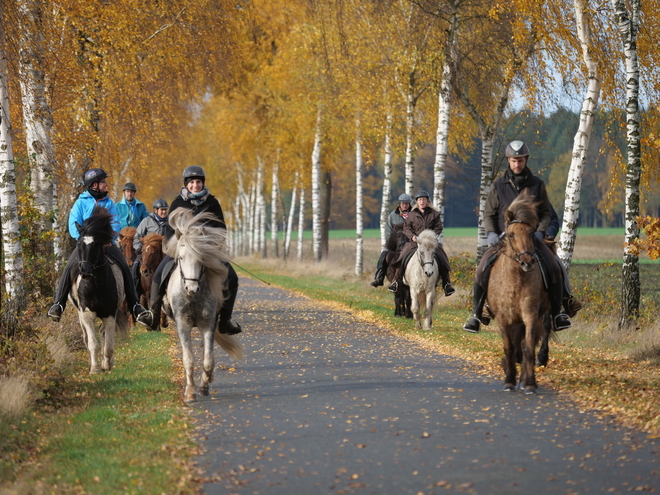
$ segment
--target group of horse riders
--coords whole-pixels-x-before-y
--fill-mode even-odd
[[[525,190],[535,201],[539,222],[534,241],[542,269],[544,273],[551,304],[551,314],[556,332],[571,327],[571,319],[583,305],[572,296],[568,276],[562,263],[545,242],[554,240],[559,228],[557,215],[548,198],[545,183],[533,174],[527,165],[530,153],[527,145],[518,139],[508,144],[505,151],[508,167],[504,175],[493,182],[486,202],[484,222],[489,247],[482,257],[477,269],[473,286],[473,313],[463,326],[465,331],[476,333],[480,331],[480,326],[490,324],[490,318],[482,314],[487,300],[488,282],[491,268],[500,254],[499,244],[505,228],[504,214],[516,197]],[[428,192],[421,190],[415,196],[416,206],[411,210],[412,198],[406,194],[398,196],[399,206],[390,213],[386,222],[386,239],[390,236],[394,225],[403,223],[403,231],[408,240],[394,264],[398,269],[389,290],[395,293],[404,271],[401,266],[410,251],[415,248],[416,237],[426,228],[440,234],[443,228],[439,213],[429,202]],[[440,243],[436,253],[445,296],[455,293],[449,277],[450,269],[446,255]],[[382,286],[386,271],[387,250],[383,250],[378,261],[372,287]]]
[[[148,213],[145,205],[134,197],[137,191],[136,185],[130,182],[123,187],[124,198],[115,204],[107,195],[108,185],[108,174],[100,168],[92,168],[85,173],[81,185],[86,189],[76,200],[69,215],[68,224],[69,233],[78,242],[80,234],[77,227],[90,217],[95,207],[104,207],[113,217],[113,228],[116,237],[123,227],[136,227],[134,246],[136,253],[140,253],[142,247],[140,239],[151,233],[162,234],[167,241],[175,234],[167,221],[168,215],[178,208],[190,209],[196,215],[203,212],[213,213],[215,219],[210,226],[226,228],[223,212],[219,202],[205,187],[205,171],[200,166],[189,166],[182,171],[183,186],[179,195],[174,199],[168,213],[168,203],[162,198],[154,202],[152,215]],[[159,308],[155,312],[140,306],[136,287],[135,270],[132,275],[125,257],[113,241],[107,248],[107,255],[122,271],[127,303],[135,320],[151,329],[156,329],[158,325],[160,306],[172,265],[172,258],[166,255],[156,270],[150,296],[150,308]],[[238,288],[238,278],[233,268],[227,262],[228,276],[225,299],[218,316],[218,332],[233,335],[241,332],[241,326],[231,318]],[[72,253],[59,281],[53,304],[47,314],[54,322],[59,322],[66,305],[71,286],[71,270],[78,261],[78,247]]]

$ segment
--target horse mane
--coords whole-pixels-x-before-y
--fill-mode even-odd
[[[97,206],[92,210],[92,215],[85,220],[79,230],[80,236],[91,236],[97,241],[106,244],[111,243],[115,235],[112,223],[114,217],[103,207]]]
[[[423,249],[429,249],[436,250],[438,243],[438,236],[434,231],[426,229],[417,237],[417,244]]]
[[[143,247],[144,246],[149,245],[156,245],[160,242],[162,244],[163,237],[161,234],[155,233],[150,233],[145,236],[142,240]]]
[[[135,234],[137,230],[135,227],[130,227],[128,226],[121,229],[120,234],[122,236],[128,238],[134,238]]]
[[[403,223],[393,225],[393,227],[388,240],[387,238],[386,246],[388,251],[395,252],[398,250],[399,246],[403,241],[407,241],[407,237],[403,233]]]
[[[226,229],[208,226],[207,224],[218,219],[213,213],[205,212],[195,215],[191,210],[184,208],[178,208],[168,216],[169,225],[175,230],[175,235],[166,244],[164,252],[173,258],[177,259],[180,243],[184,243],[195,260],[205,267],[207,275],[207,281],[213,293],[220,301],[224,300],[223,291],[228,270],[225,264],[229,260],[224,252],[226,237]]]
[[[539,220],[537,212],[537,207],[541,202],[534,202],[533,199],[525,188],[521,194],[517,196],[506,211],[504,216],[507,223],[509,223],[515,220],[530,226],[535,230],[539,227]]]

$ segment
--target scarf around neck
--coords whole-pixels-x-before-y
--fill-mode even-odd
[[[187,188],[183,187],[181,191],[181,196],[184,201],[188,201],[195,206],[199,206],[203,204],[208,198],[210,193],[206,187],[201,191],[197,193],[190,192]]]

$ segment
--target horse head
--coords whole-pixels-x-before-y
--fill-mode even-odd
[[[142,259],[140,267],[140,272],[143,277],[148,277],[152,276],[159,264],[163,258],[162,246],[163,236],[159,234],[153,233],[154,234],[149,234],[143,238],[140,238],[143,246],[142,251]]]
[[[124,227],[120,232],[118,238],[118,245],[123,254],[127,261],[130,268],[133,264],[136,257],[136,253],[133,244],[134,237],[137,229],[134,227]]]
[[[526,190],[514,200],[505,213],[506,226],[505,231],[505,246],[508,251],[507,255],[518,262],[522,270],[526,272],[532,270],[536,259],[536,249],[534,243],[534,234],[539,226],[539,221],[536,209],[538,203],[533,202]]]
[[[431,230],[424,230],[417,238],[417,257],[427,277],[431,277],[435,272],[434,255],[438,245],[438,237],[436,233]]]
[[[114,233],[112,226],[112,221],[113,217],[105,208],[97,207],[93,211],[91,216],[81,225],[76,222],[76,226],[80,234],[77,245],[79,270],[83,279],[88,279],[92,277],[95,270],[103,266],[107,263],[107,259],[106,255],[108,246],[111,244]]]

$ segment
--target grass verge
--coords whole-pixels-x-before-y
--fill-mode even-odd
[[[3,456],[0,479],[11,481],[0,486],[1,493],[63,493],[126,494],[197,493],[188,462],[195,449],[187,429],[187,419],[180,401],[180,386],[174,382],[175,371],[170,354],[171,336],[166,333],[145,332],[137,328],[127,342],[118,346],[115,355],[115,368],[110,372],[89,376],[87,352],[79,351],[73,373],[60,383],[56,394],[52,389],[49,402],[42,401],[21,421],[3,424],[0,429],[4,439],[1,443],[3,452],[21,452],[12,456]]]
[[[551,344],[551,360],[547,367],[537,369],[537,380],[541,386],[551,387],[576,402],[585,410],[594,410],[603,417],[614,416],[620,423],[646,432],[653,437],[660,436],[660,396],[656,393],[660,386],[660,353],[658,325],[644,329],[637,327],[624,332],[616,329],[616,318],[612,314],[612,291],[621,287],[616,280],[617,267],[609,265],[595,270],[589,265],[574,270],[580,278],[576,282],[593,311],[587,308],[573,320],[573,327],[557,334],[557,340]],[[295,269],[292,265],[245,259],[240,264],[258,277],[272,284],[350,311],[359,317],[407,336],[428,347],[469,361],[475,370],[493,376],[501,376],[502,342],[495,322],[476,335],[462,331],[462,325],[469,314],[471,277],[456,271],[455,277],[458,294],[450,298],[438,297],[432,331],[415,330],[412,321],[393,317],[392,296],[384,288],[376,289],[369,287],[367,279],[344,274],[320,273]]]

